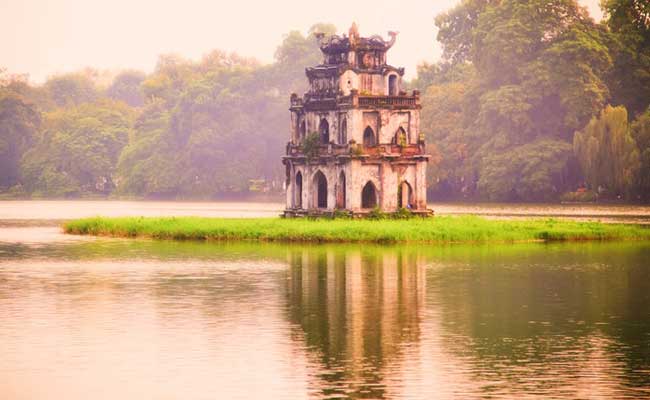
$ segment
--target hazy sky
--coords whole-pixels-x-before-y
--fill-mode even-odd
[[[12,73],[28,73],[32,82],[42,82],[48,75],[78,70],[87,66],[100,69],[115,69],[134,68],[148,72],[154,69],[158,54],[173,53],[196,60],[213,49],[222,49],[257,58],[264,62],[271,62],[275,50],[286,33],[292,30],[306,31],[315,22],[329,22],[335,24],[340,32],[347,31],[352,21],[356,21],[362,35],[381,34],[385,36],[388,30],[400,31],[396,45],[389,54],[389,62],[397,66],[405,66],[408,78],[414,76],[416,65],[424,61],[435,61],[441,52],[435,41],[434,16],[453,6],[460,0],[325,0],[321,2],[293,0],[211,0],[0,0],[0,67],[6,68]],[[597,0],[579,0],[598,15]]]

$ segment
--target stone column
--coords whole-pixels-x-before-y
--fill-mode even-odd
[[[293,208],[294,189],[294,185],[295,186],[293,182],[294,178],[294,169],[293,164],[290,160],[286,160],[286,173],[285,182],[287,183],[286,190],[286,209]]]

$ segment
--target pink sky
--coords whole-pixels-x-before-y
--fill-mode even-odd
[[[12,73],[28,73],[32,82],[41,82],[49,75],[77,70],[87,67],[115,70],[133,68],[148,72],[154,69],[158,54],[173,53],[196,60],[213,49],[234,51],[242,55],[255,57],[264,62],[271,62],[276,48],[285,34],[291,30],[306,31],[314,22],[333,22],[340,31],[346,31],[353,20],[357,22],[362,34],[385,34],[389,30],[400,31],[397,43],[390,54],[390,63],[406,67],[408,77],[412,77],[418,64],[424,61],[432,62],[438,59],[440,50],[435,40],[434,16],[456,4],[459,0],[410,0],[398,2],[391,0],[327,0],[327,6],[317,6],[313,3],[297,0],[256,1],[252,0],[222,1],[188,0],[179,1],[159,0],[5,0],[0,3],[0,67],[6,68]],[[580,0],[599,18],[598,0]]]

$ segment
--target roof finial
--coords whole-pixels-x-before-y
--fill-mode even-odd
[[[356,22],[353,22],[349,30],[349,38],[350,44],[353,48],[358,42],[359,36],[358,28]]]
[[[396,40],[396,38],[399,32],[395,31],[389,31],[388,34],[390,38],[390,40],[387,44],[387,49],[391,48],[394,44]]]

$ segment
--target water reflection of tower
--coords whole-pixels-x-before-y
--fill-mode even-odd
[[[301,336],[306,344],[316,371],[313,375],[312,389],[323,394],[381,398],[386,394],[385,378],[400,368],[404,349],[418,345],[421,314],[424,306],[425,281],[423,263],[416,254],[409,253],[402,249],[369,249],[311,248],[293,251],[289,254],[290,272],[287,289],[287,295],[291,321],[299,327]]]

